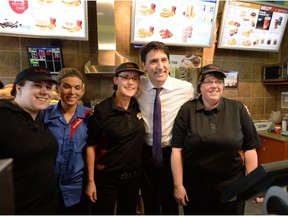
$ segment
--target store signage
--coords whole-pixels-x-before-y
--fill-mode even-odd
[[[168,45],[202,47],[211,47],[214,34],[214,29],[216,21],[218,6],[218,0],[176,0],[134,0],[132,10],[133,10],[131,32],[131,43],[136,44],[145,44],[154,40],[161,41]]]
[[[27,37],[46,38],[65,39],[84,40],[88,40],[87,19],[87,1],[79,0],[0,0],[0,35],[9,36]]]
[[[279,51],[287,20],[288,9],[277,5],[269,5],[266,3],[256,2],[226,1],[223,13],[218,43],[218,48],[237,49],[259,51]]]

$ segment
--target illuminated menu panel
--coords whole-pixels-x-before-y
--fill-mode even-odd
[[[288,9],[274,5],[269,5],[265,3],[231,1],[227,1],[224,9],[221,26],[218,43],[218,48],[237,49],[259,51],[278,51],[280,47],[287,21]]]
[[[187,1],[179,0],[135,0],[133,3],[133,9],[131,33],[131,43],[136,44],[145,44],[154,40],[161,41],[168,45],[183,46],[206,47],[211,47],[214,34],[214,29],[216,21],[216,17],[218,8],[218,0],[185,0]]]
[[[38,66],[42,66],[48,68],[52,74],[56,74],[64,67],[63,62],[62,52],[60,47],[44,47],[28,46],[27,49],[29,64],[31,67]]]
[[[87,1],[81,0],[0,0],[0,35],[9,36],[40,38],[46,38],[88,40],[87,17]]]

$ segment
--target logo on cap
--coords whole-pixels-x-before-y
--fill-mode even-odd
[[[130,63],[127,63],[125,66],[128,68],[135,68],[135,65]]]
[[[210,65],[210,68],[213,69],[220,70],[220,68],[214,65]]]
[[[34,69],[34,72],[45,73],[50,75],[50,72],[46,70],[42,69]]]

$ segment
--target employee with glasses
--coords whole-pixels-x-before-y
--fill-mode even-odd
[[[115,213],[119,215],[135,215],[138,201],[141,175],[142,155],[142,150],[144,139],[145,129],[141,113],[139,109],[138,104],[134,96],[138,89],[140,77],[144,72],[139,69],[138,65],[132,62],[127,62],[122,64],[117,68],[113,81],[115,93],[110,97],[95,106],[93,115],[90,119],[88,126],[87,159],[88,182],[86,192],[89,199],[93,204],[91,210],[91,214],[112,215]],[[117,210],[114,210],[117,202]]]
[[[171,162],[174,184],[174,195],[175,199],[179,204],[184,206],[184,214],[229,215],[239,214],[244,215],[244,203],[233,201],[224,204],[220,203],[219,198],[220,194],[235,183],[241,178],[249,173],[257,167],[257,154],[255,148],[260,145],[258,136],[252,120],[245,107],[241,102],[232,100],[222,97],[224,89],[224,78],[226,77],[222,69],[212,63],[203,67],[200,71],[197,88],[197,92],[201,95],[197,98],[184,104],[179,111],[174,123],[172,141],[172,149]]]

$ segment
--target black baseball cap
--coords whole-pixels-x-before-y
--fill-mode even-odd
[[[17,75],[15,79],[11,93],[12,97],[16,95],[16,84],[23,80],[36,81],[34,82],[40,81],[44,81],[51,82],[55,84],[57,84],[57,81],[52,78],[50,72],[47,68],[39,66],[35,67],[32,67],[25,69],[19,73]]]
[[[18,83],[22,80],[37,81],[48,81],[57,84],[57,81],[52,78],[50,72],[47,68],[38,66],[36,67],[32,67],[25,69],[19,73],[17,75],[14,83]]]
[[[212,64],[207,64],[209,65],[206,65],[203,67],[202,68],[200,71],[199,76],[201,76],[205,75],[209,73],[218,73],[221,77],[222,75],[224,79],[226,76],[224,72],[221,68],[216,65]]]
[[[135,71],[139,73],[139,75],[143,75],[146,73],[139,69],[139,68],[137,64],[133,62],[126,62],[121,64],[116,68],[115,75],[117,75],[121,72],[125,72],[124,71],[128,72]]]
[[[218,66],[214,64],[209,64],[202,67],[202,69],[200,71],[197,84],[197,92],[200,93],[200,87],[202,83],[205,79],[206,75],[209,74],[213,75],[219,79],[225,80],[223,79],[227,77],[226,76],[223,70]]]

